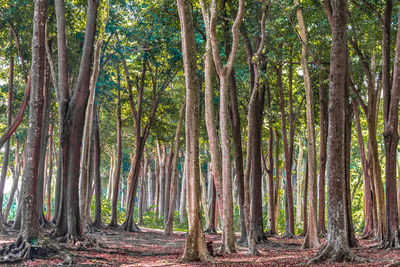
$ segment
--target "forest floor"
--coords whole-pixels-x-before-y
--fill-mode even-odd
[[[214,257],[214,263],[197,263],[195,262],[184,264],[179,263],[178,260],[183,251],[185,240],[185,232],[177,232],[170,236],[163,235],[163,231],[155,229],[141,228],[141,232],[135,233],[106,229],[91,235],[90,236],[96,239],[107,248],[101,249],[84,249],[80,251],[70,251],[73,256],[73,261],[68,266],[303,266],[307,265],[308,260],[316,254],[317,250],[301,250],[302,238],[290,239],[269,238],[270,243],[262,243],[257,246],[262,255],[253,257],[246,255],[247,248],[243,247],[238,247],[238,253]],[[353,250],[356,255],[367,258],[372,260],[372,262],[354,265],[348,264],[321,264],[324,266],[384,266],[400,259],[400,250],[380,250],[369,248],[370,246],[375,245],[371,242],[362,240],[361,247]],[[18,265],[20,266],[47,266],[62,265],[64,259],[53,258],[49,259],[43,259],[29,260]],[[207,241],[212,240],[215,251],[220,244],[221,236],[206,234]],[[16,235],[2,235],[0,238],[0,244],[4,244],[12,241]]]

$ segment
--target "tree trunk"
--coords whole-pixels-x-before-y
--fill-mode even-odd
[[[8,96],[7,119],[7,127],[11,127],[12,113],[13,94],[14,80],[14,57],[13,54],[10,58],[9,73]],[[7,171],[9,159],[10,145],[10,139],[8,139],[5,144],[3,159],[0,177],[0,203],[2,208],[3,202],[4,188],[6,180],[7,175]],[[3,233],[5,232],[3,221],[7,221],[7,217],[3,216],[2,210],[0,210],[0,232]],[[18,154],[18,150],[16,153]]]
[[[179,261],[188,262],[195,260],[199,260],[204,261],[208,259],[208,253],[205,242],[205,238],[202,229],[201,214],[199,196],[200,192],[199,154],[199,105],[200,99],[201,83],[197,74],[197,69],[196,45],[195,41],[193,20],[189,1],[185,0],[177,0],[177,6],[181,25],[182,47],[185,75],[186,89],[186,115],[185,119],[186,145],[186,157],[185,161],[187,178],[187,188],[188,192],[187,196],[189,229],[185,244],[184,252]]]
[[[185,112],[185,102],[181,106],[179,118],[175,135],[175,141],[173,150],[174,152],[174,156],[172,162],[171,185],[170,190],[171,190],[170,194],[171,198],[169,200],[170,202],[169,207],[169,211],[166,222],[164,234],[168,235],[172,234],[173,227],[173,223],[175,208],[177,192],[178,178],[178,162],[179,154],[180,134],[183,120]]]
[[[301,193],[302,177],[301,172],[303,160],[303,147],[300,136],[299,139],[299,152],[297,160],[296,180],[296,192],[297,190],[296,199],[296,223],[300,224],[301,220],[302,208],[302,202],[301,197],[302,191]]]
[[[332,0],[333,7],[332,20],[332,41],[330,67],[329,104],[329,117],[330,121],[328,129],[328,198],[327,206],[328,216],[328,236],[326,245],[311,261],[312,263],[326,260],[333,261],[353,261],[356,257],[351,251],[349,247],[345,226],[345,219],[344,210],[345,202],[343,196],[345,179],[345,158],[343,146],[345,145],[345,137],[344,133],[345,121],[344,113],[345,107],[345,92],[347,56],[346,23],[347,1],[343,0]]]
[[[18,188],[18,183],[20,175],[21,167],[25,153],[24,151],[20,157],[19,150],[19,143],[17,139],[16,141],[15,156],[15,167],[13,171],[13,181],[8,201],[7,202],[4,212],[4,219],[7,223],[9,213],[12,205],[13,204],[14,196]]]
[[[186,212],[186,208],[187,200],[186,196],[187,188],[186,189],[187,181],[186,183],[187,178],[186,173],[186,164],[185,164],[181,167],[183,167],[183,172],[181,185],[180,204],[179,215],[180,213],[180,222],[183,223],[185,222]]]
[[[22,223],[20,234],[16,241],[16,245],[22,240],[25,245],[18,245],[16,249],[23,248],[32,242],[36,242],[39,237],[40,230],[38,221],[37,208],[37,200],[38,168],[39,164],[42,123],[43,99],[44,74],[45,68],[45,31],[47,7],[47,1],[43,0],[35,1],[34,10],[33,29],[32,52],[31,84],[32,88],[29,111],[29,125],[26,148],[26,159],[22,182]]]
[[[396,173],[396,156],[399,139],[398,126],[398,117],[400,90],[400,59],[400,28],[398,28],[397,35],[395,59],[393,73],[393,82],[391,88],[385,88],[384,95],[385,102],[384,111],[384,137],[386,166],[385,170],[386,182],[386,230],[384,233],[382,245],[385,248],[389,248],[400,247],[400,235],[399,222],[398,205],[396,195],[397,188],[396,187],[397,178]],[[386,42],[387,48],[382,51],[384,57],[390,59],[390,30],[392,1],[388,0],[386,10],[388,19],[384,34],[389,35]],[[389,77],[388,84],[390,81],[390,70],[386,69],[387,73],[384,74]],[[391,67],[389,60],[387,68]],[[400,27],[400,20],[399,18],[398,26]]]
[[[122,128],[121,113],[121,109],[120,80],[119,67],[117,67],[118,82],[117,99],[117,153],[116,172],[115,172],[113,188],[111,212],[111,220],[109,224],[110,227],[117,227],[118,223],[117,222],[117,204],[119,193],[119,189],[120,177],[122,161]]]
[[[354,99],[352,103],[353,105],[353,110],[355,115],[356,127],[358,139],[358,143],[363,171],[364,179],[364,212],[365,224],[364,229],[362,235],[363,238],[367,238],[372,235],[374,230],[373,221],[373,208],[374,202],[373,204],[372,196],[371,183],[367,165],[367,160],[366,160],[364,143],[363,139],[361,126],[358,108],[358,103]]]
[[[164,225],[166,225],[167,219],[169,212],[170,197],[171,177],[172,166],[172,162],[174,155],[175,151],[172,150],[172,145],[169,150],[170,150],[167,163],[165,170],[166,171],[165,175],[165,179],[164,206]]]
[[[99,135],[98,118],[96,105],[94,105],[93,112],[93,118],[94,120],[92,125],[93,129],[92,131],[94,140],[93,141],[93,176],[95,187],[95,218],[92,226],[98,227],[102,226],[101,209],[101,198],[102,194],[101,181],[100,171],[101,155],[100,140]]]
[[[318,198],[319,204],[318,211],[319,231],[326,234],[325,219],[325,177],[327,157],[327,136],[329,120],[328,115],[328,106],[327,91],[323,83],[323,73],[321,69],[320,74],[319,96],[320,112],[320,153],[319,157],[320,161],[319,172],[319,191]]]
[[[166,179],[165,174],[167,155],[166,148],[165,144],[163,144],[162,149],[162,155],[159,159],[160,165],[160,182],[159,199],[160,203],[159,218],[164,215],[165,203],[165,193]]]
[[[46,187],[46,193],[47,197],[46,206],[46,220],[49,221],[51,220],[51,190],[53,167],[53,124],[51,123],[49,127],[49,138],[48,142],[49,142],[48,163],[48,169],[49,171],[47,176]]]
[[[316,146],[314,124],[315,124],[314,107],[314,103],[311,80],[311,76],[308,64],[307,36],[307,32],[302,10],[298,8],[299,0],[294,0],[294,5],[297,6],[297,15],[300,31],[300,35],[302,42],[301,65],[302,68],[306,94],[307,134],[307,152],[308,158],[307,162],[309,169],[308,177],[309,179],[309,203],[310,201],[308,230],[302,248],[317,248],[320,244],[318,237],[317,214],[317,188],[316,165]]]

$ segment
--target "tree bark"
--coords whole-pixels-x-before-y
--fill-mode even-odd
[[[168,235],[172,234],[173,227],[173,223],[177,193],[178,177],[178,162],[179,154],[180,134],[183,120],[185,112],[185,101],[180,110],[179,120],[178,121],[175,136],[175,141],[173,150],[174,152],[174,156],[172,162],[171,185],[170,190],[171,190],[170,194],[171,198],[168,200],[170,201],[169,208],[169,212],[167,218],[164,234]]]
[[[208,258],[208,253],[205,242],[205,238],[202,229],[201,214],[199,196],[200,192],[199,161],[199,105],[200,99],[201,83],[197,74],[197,67],[196,46],[194,32],[193,20],[189,1],[185,0],[177,0],[177,6],[181,25],[182,47],[185,74],[186,90],[186,115],[185,119],[186,145],[185,161],[187,178],[187,188],[188,192],[187,196],[189,229],[185,244],[184,252],[179,261],[186,262],[197,260],[206,261]]]
[[[383,135],[384,137],[386,166],[385,170],[386,182],[386,230],[384,233],[382,245],[385,248],[400,247],[400,236],[399,221],[398,206],[396,192],[397,191],[396,184],[397,180],[396,171],[396,156],[399,139],[398,126],[398,117],[400,90],[400,59],[400,20],[399,18],[396,45],[395,59],[393,73],[393,82],[391,88],[384,88],[384,131]],[[382,43],[387,45],[386,49],[382,51],[384,59],[390,58],[390,34],[391,12],[392,1],[388,0],[385,15],[385,22],[384,37],[389,35],[388,39]],[[390,60],[387,67],[385,75],[389,77],[388,84],[390,81],[390,72],[388,68],[390,67]]]
[[[122,161],[122,132],[121,109],[121,101],[120,88],[121,90],[120,80],[119,65],[117,68],[117,79],[118,83],[117,98],[117,153],[116,172],[115,172],[113,188],[111,212],[111,220],[109,224],[110,227],[117,227],[118,223],[117,222],[117,204],[119,193],[119,189],[120,177]]]
[[[94,140],[93,141],[94,150],[93,151],[93,173],[95,188],[95,218],[93,222],[93,226],[98,227],[102,226],[101,209],[101,198],[102,194],[101,181],[100,171],[101,155],[101,151],[99,133],[99,129],[98,125],[99,125],[96,105],[94,105],[93,112],[93,118],[94,120],[92,125],[93,129],[92,131]]]
[[[344,210],[345,202],[343,196],[345,179],[345,159],[343,146],[345,145],[345,137],[344,133],[345,121],[344,113],[345,107],[345,92],[347,56],[346,24],[347,0],[334,0],[332,3],[333,10],[332,17],[332,41],[330,66],[329,105],[329,115],[330,121],[328,129],[328,198],[327,206],[328,208],[328,236],[326,245],[310,262],[317,262],[326,260],[333,261],[352,261],[356,259],[349,247],[345,226],[345,221]]]

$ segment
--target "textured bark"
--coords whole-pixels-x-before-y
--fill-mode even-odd
[[[46,153],[48,142],[49,123],[50,105],[50,97],[49,93],[50,81],[50,74],[47,66],[45,63],[44,81],[44,85],[42,89],[43,99],[42,124],[41,140],[40,155],[38,170],[38,194],[37,199],[38,203],[37,204],[39,224],[42,226],[46,226],[46,220],[44,216],[43,206],[44,200],[44,189],[46,173]]]
[[[179,211],[180,217],[180,222],[183,223],[185,222],[186,212],[186,206],[187,202],[186,195],[187,190],[186,185],[187,185],[186,180],[186,164],[183,163],[182,165],[183,171],[181,184],[180,203]]]
[[[308,230],[303,244],[303,248],[317,248],[320,244],[318,237],[317,220],[317,188],[316,165],[316,145],[314,123],[315,125],[314,104],[310,72],[308,64],[307,31],[302,11],[298,6],[299,4],[299,0],[294,0],[294,4],[298,7],[296,13],[300,31],[300,35],[302,42],[301,65],[302,68],[306,94],[307,142],[307,152],[308,158],[307,162],[309,170],[308,174],[309,176],[309,200],[310,204],[309,211],[309,217]]]
[[[396,184],[397,180],[396,171],[396,156],[399,139],[398,126],[398,118],[400,90],[400,20],[399,18],[397,35],[395,59],[393,73],[393,82],[391,88],[384,87],[384,132],[383,134],[384,138],[386,165],[385,169],[386,183],[386,230],[384,233],[382,245],[386,248],[400,247],[400,236],[399,221],[398,206],[396,192],[397,191]],[[382,52],[385,59],[390,58],[390,34],[391,12],[392,1],[388,0],[387,4],[385,20],[387,26],[384,30],[389,36],[386,42],[387,47]],[[389,79],[388,84],[390,81],[390,70],[387,68],[385,74]],[[391,66],[389,61],[389,65],[385,67],[389,67]]]
[[[188,261],[199,260],[204,261],[208,259],[208,253],[205,242],[205,238],[202,229],[201,213],[199,196],[200,194],[199,148],[199,104],[201,87],[201,83],[197,74],[197,67],[196,46],[195,42],[193,20],[191,12],[190,2],[186,0],[177,0],[177,6],[181,25],[182,47],[186,87],[186,115],[185,119],[186,145],[185,161],[187,178],[187,200],[189,229],[185,244],[184,252],[180,260],[184,262]]]
[[[329,115],[330,121],[328,129],[328,198],[327,205],[328,209],[328,223],[327,242],[326,247],[319,251],[316,257],[311,260],[311,262],[317,262],[326,260],[333,261],[354,260],[355,258],[349,247],[345,226],[345,219],[344,212],[345,204],[343,196],[345,177],[345,170],[344,166],[345,162],[344,151],[344,135],[345,119],[344,115],[345,105],[346,62],[346,23],[347,1],[343,0],[333,0],[332,27],[332,41],[330,66],[329,103]]]
[[[60,196],[60,205],[56,228],[54,235],[56,237],[63,237],[68,241],[84,240],[84,238],[80,222],[79,205],[79,189],[80,159],[85,117],[85,113],[89,95],[89,91],[90,75],[96,27],[97,12],[99,1],[94,0],[90,0],[88,4],[86,25],[84,42],[82,50],[82,55],[80,63],[79,73],[73,96],[67,104],[65,116],[62,120],[64,120],[63,128],[61,129],[62,171],[62,191],[67,194]],[[65,99],[59,94],[62,106],[61,110],[63,107]],[[58,86],[61,93],[66,86]],[[60,4],[64,9],[64,4],[62,0]],[[65,58],[59,59],[59,65],[61,60],[66,60]],[[65,33],[65,28],[60,30]],[[59,79],[61,80],[60,72]]]
[[[45,68],[45,30],[47,7],[47,0],[39,0],[35,1],[34,10],[33,28],[32,55],[31,84],[32,88],[29,112],[29,125],[26,148],[26,159],[24,171],[22,179],[22,196],[21,200],[22,206],[22,222],[20,236],[26,242],[30,243],[36,241],[39,236],[40,231],[37,212],[37,197],[38,167],[39,163],[42,123],[43,97],[44,74]]]
[[[174,151],[174,156],[172,162],[171,182],[170,193],[171,198],[169,200],[170,202],[169,207],[169,211],[166,222],[164,234],[168,235],[172,234],[174,214],[176,205],[177,192],[178,180],[178,162],[179,154],[180,134],[183,120],[185,112],[185,101],[180,110],[179,120],[178,121],[175,135],[175,139],[173,151]]]

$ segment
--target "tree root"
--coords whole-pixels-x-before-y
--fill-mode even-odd
[[[339,246],[334,246],[329,244],[324,246],[323,246],[316,256],[311,259],[308,263],[309,264],[313,264],[325,262],[325,261],[330,262],[344,262],[359,263],[363,263],[370,262],[370,260],[365,258],[360,257],[356,255],[348,248],[343,247]]]
[[[279,239],[296,239],[299,237],[295,235],[292,233],[286,232],[281,236],[280,235]]]

